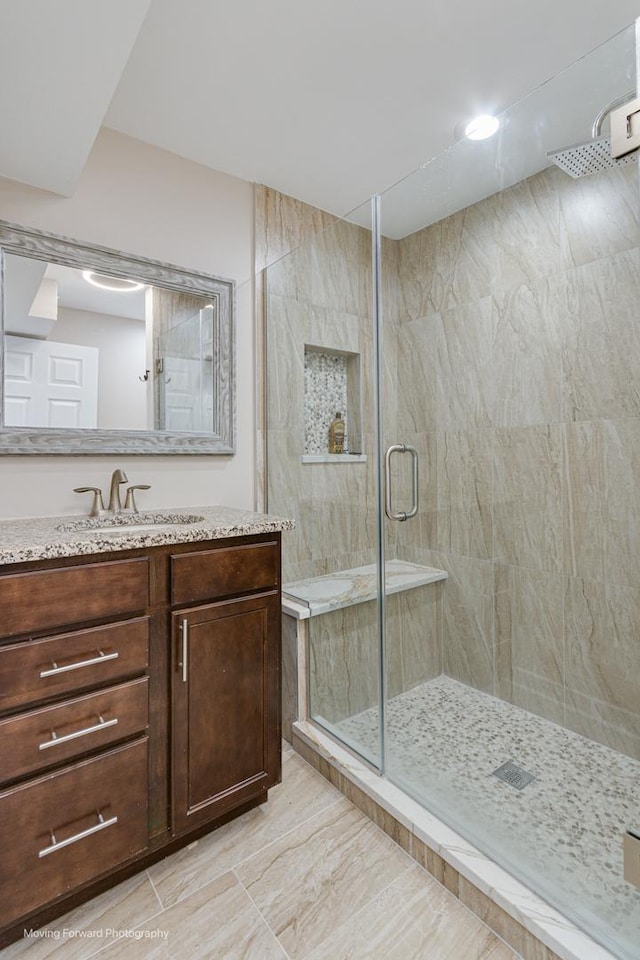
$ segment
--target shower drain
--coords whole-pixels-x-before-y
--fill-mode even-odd
[[[518,790],[522,790],[530,783],[536,779],[534,775],[521,768],[511,761],[508,761],[493,772],[494,776]]]

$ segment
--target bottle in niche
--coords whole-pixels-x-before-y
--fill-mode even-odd
[[[329,454],[343,454],[345,443],[345,424],[341,412],[337,412],[333,420],[330,425],[328,435],[328,446]]]

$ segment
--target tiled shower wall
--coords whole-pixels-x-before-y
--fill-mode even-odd
[[[265,324],[268,446],[268,511],[296,518],[296,530],[283,533],[283,582],[294,581],[376,562],[377,507],[374,429],[373,342],[371,232],[343,221],[332,222],[328,215],[261,186],[257,194],[257,224],[258,266],[268,266],[261,278]],[[378,692],[378,652],[376,603],[371,601],[311,620],[309,627],[316,709],[332,723],[375,703]],[[305,448],[304,395],[304,344],[360,355],[362,452],[367,462],[339,463],[302,463]],[[436,602],[437,584],[389,600],[390,684],[395,693],[442,672]],[[390,333],[384,373],[389,419],[395,406],[397,366],[397,335]],[[396,301],[397,273],[385,276],[384,296],[387,306]],[[388,530],[388,557],[395,556],[395,530]],[[293,252],[285,256],[289,243]]]
[[[442,607],[444,671],[448,674],[631,755],[640,756],[640,286],[640,231],[638,223],[638,170],[635,165],[574,181],[554,167],[398,243],[402,383],[422,384],[411,391],[400,389],[398,420],[409,425],[427,460],[421,521],[405,532],[406,558],[448,570]]]
[[[265,288],[268,451],[268,507],[270,512],[297,517],[296,530],[285,534],[283,541],[283,582],[287,582],[375,562],[376,537],[373,390],[371,373],[373,369],[371,233],[341,220],[330,225],[328,216],[266,188],[259,188],[257,237],[261,249],[284,252],[289,237],[293,248],[291,254],[270,265],[263,278]],[[304,386],[304,344],[333,351],[361,354],[363,450],[367,463],[302,463],[305,445]]]
[[[575,181],[553,168],[401,241],[383,241],[383,265],[385,442],[411,442],[421,453],[421,511],[408,524],[387,524],[387,554],[441,568],[448,572],[438,616],[440,643],[429,633],[416,677],[443,672],[632,755],[640,756],[640,314],[640,228],[638,222],[638,169],[632,166]],[[281,254],[301,242],[296,252],[268,271],[269,510],[298,518],[297,529],[284,540],[284,578],[291,580],[373,562],[376,536],[373,416],[370,233],[352,225],[331,220],[327,215],[260,187],[258,245]],[[303,354],[304,342],[362,353],[364,464],[301,464],[304,430],[302,410]],[[343,654],[337,648],[326,669],[344,670]]]

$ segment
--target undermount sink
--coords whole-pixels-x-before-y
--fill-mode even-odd
[[[102,535],[111,535],[115,536],[132,533],[152,530],[165,526],[199,523],[204,520],[203,516],[184,513],[142,513],[138,514],[121,514],[70,521],[58,525],[57,530],[63,532],[72,533],[76,532],[89,534],[98,532]]]

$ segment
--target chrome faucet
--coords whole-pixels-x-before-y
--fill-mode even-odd
[[[114,513],[118,513],[122,511],[122,506],[120,494],[120,485],[127,482],[127,477],[125,472],[121,469],[116,469],[112,474],[110,488],[110,494],[109,498],[108,511]]]

